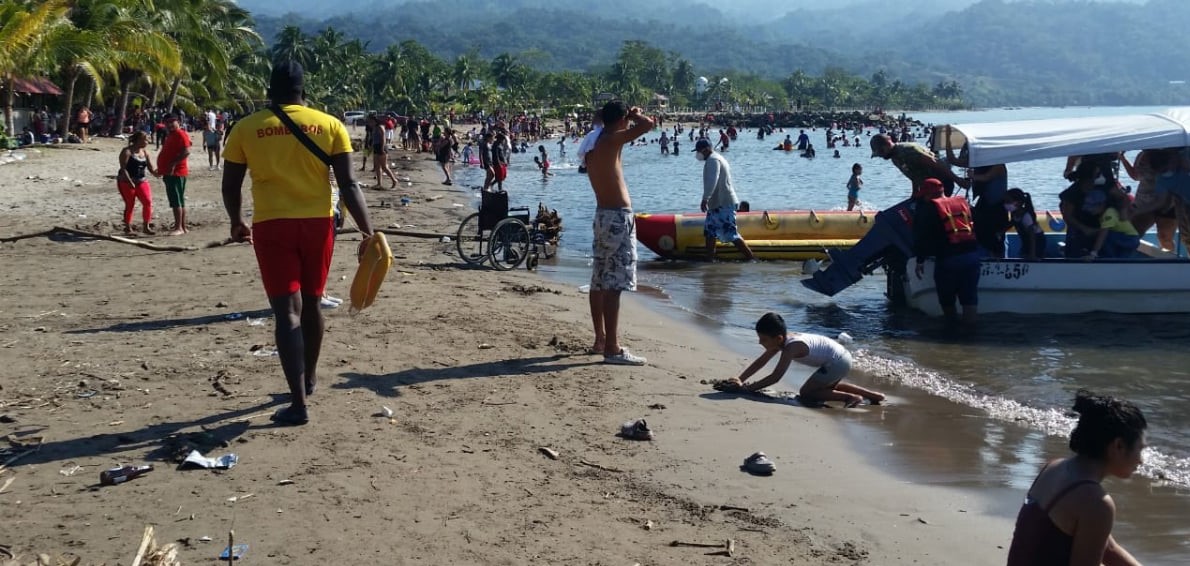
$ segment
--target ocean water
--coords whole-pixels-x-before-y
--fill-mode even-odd
[[[894,468],[931,481],[980,489],[1024,491],[1045,460],[1066,455],[1064,440],[1074,422],[1066,415],[1076,391],[1083,388],[1128,399],[1142,408],[1150,424],[1148,451],[1138,479],[1113,485],[1123,517],[1117,533],[1141,548],[1147,563],[1185,564],[1190,558],[1190,441],[1190,348],[1190,315],[984,315],[978,335],[961,340],[945,333],[937,320],[889,306],[884,296],[884,278],[879,272],[832,298],[804,289],[801,262],[724,263],[712,264],[660,260],[642,246],[639,282],[647,293],[723,335],[741,354],[757,353],[752,325],[765,311],[780,311],[792,328],[835,336],[844,331],[853,336],[860,381],[882,388],[921,409],[898,416],[894,408],[878,419],[852,419],[886,445],[937,437],[944,449],[920,454],[908,451]],[[841,158],[833,158],[825,143],[824,130],[807,131],[819,154],[814,160],[770,149],[792,129],[758,141],[754,131],[744,132],[725,154],[730,163],[736,192],[756,210],[846,209],[846,185],[853,162],[863,165],[864,187],[860,195],[864,210],[880,210],[909,196],[909,184],[888,161],[871,158],[866,134],[858,147],[839,147]],[[543,182],[529,154],[514,154],[507,187],[512,205],[536,207],[538,201],[558,210],[566,225],[559,258],[542,266],[544,272],[579,286],[589,277],[590,223],[595,203],[586,177],[577,173],[572,143],[567,144],[568,155],[559,156],[557,143],[546,143],[556,174]],[[624,148],[624,171],[636,211],[642,212],[696,211],[701,195],[701,164],[689,153],[694,144],[684,135],[681,155],[662,156],[656,144]],[[1009,184],[1031,192],[1037,210],[1058,209],[1057,194],[1066,187],[1063,159],[1009,164]],[[963,123],[1147,112],[1148,108],[1039,108],[914,115],[925,123]],[[476,169],[459,171],[459,184],[467,188],[483,182]]]

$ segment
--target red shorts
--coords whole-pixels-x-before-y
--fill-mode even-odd
[[[253,244],[266,293],[269,298],[277,298],[291,295],[300,291],[303,295],[320,297],[324,292],[334,247],[334,230],[332,217],[324,218],[276,219],[255,223],[252,227]]]
[[[502,181],[506,179],[507,175],[507,165],[503,164],[498,164],[494,166],[494,179],[497,181]]]

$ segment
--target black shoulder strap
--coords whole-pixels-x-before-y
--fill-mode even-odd
[[[298,141],[302,143],[306,148],[328,166],[331,165],[331,159],[329,155],[304,133],[298,125],[277,105],[270,105],[268,108],[282,121]]]

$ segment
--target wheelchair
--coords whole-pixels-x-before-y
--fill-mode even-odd
[[[505,271],[514,269],[523,263],[531,271],[536,268],[542,256],[548,259],[552,255],[543,233],[537,229],[531,219],[529,207],[509,207],[507,191],[489,192],[481,192],[482,197],[479,211],[468,216],[460,223],[455,240],[459,255],[467,264],[478,265],[488,263],[497,270]]]

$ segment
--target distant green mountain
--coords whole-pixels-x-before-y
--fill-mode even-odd
[[[934,22],[917,27],[914,35],[923,39],[918,45],[894,42],[885,45],[902,61],[924,56],[932,66],[953,72],[978,103],[1017,105],[1053,105],[1186,104],[1190,99],[1186,86],[1170,82],[1190,80],[1190,59],[1171,46],[1190,29],[1190,3],[1183,0],[1152,0],[1142,5],[1121,2],[1103,3],[1006,2],[1002,0],[986,0],[963,11],[947,14]]]
[[[372,3],[363,13],[322,18],[257,16],[258,30],[269,42],[284,25],[300,25],[308,34],[329,26],[368,42],[372,51],[413,38],[444,59],[474,50],[488,59],[505,52],[521,55],[522,61],[545,70],[591,70],[609,66],[624,40],[640,40],[691,60],[697,73],[710,76],[724,71],[749,72],[778,79],[800,69],[815,76],[831,65],[866,76],[880,70],[906,83],[958,80],[967,101],[978,106],[1134,104],[1181,104],[1190,99],[1185,85],[1173,81],[1190,80],[1190,60],[1172,47],[1190,26],[1190,0],[1168,0],[1097,2],[1078,0],[1017,1],[921,0],[912,3],[862,0],[812,10],[793,3],[766,12],[754,1],[754,17],[737,19],[741,5],[717,3],[732,14],[689,0],[655,3],[621,0],[582,3],[571,0],[458,0],[451,2]],[[365,0],[344,0],[344,5],[361,5]]]
[[[585,70],[610,65],[625,40],[642,40],[667,52],[677,53],[689,59],[701,74],[712,74],[727,70],[749,72],[783,78],[799,68],[815,74],[828,66],[849,66],[847,59],[838,53],[799,45],[754,41],[740,27],[728,24],[708,24],[698,17],[699,25],[682,25],[679,17],[662,20],[623,19],[565,10],[525,7],[485,11],[475,8],[485,0],[463,0],[445,16],[442,5],[436,2],[404,4],[398,12],[341,16],[315,21],[291,15],[278,18],[257,16],[258,31],[269,42],[285,25],[297,25],[309,34],[329,26],[367,42],[372,50],[381,50],[388,45],[411,39],[418,41],[440,57],[451,58],[474,50],[489,59],[506,52],[515,54],[531,52],[529,64],[544,70]],[[510,5],[531,3],[532,0],[518,0]]]

